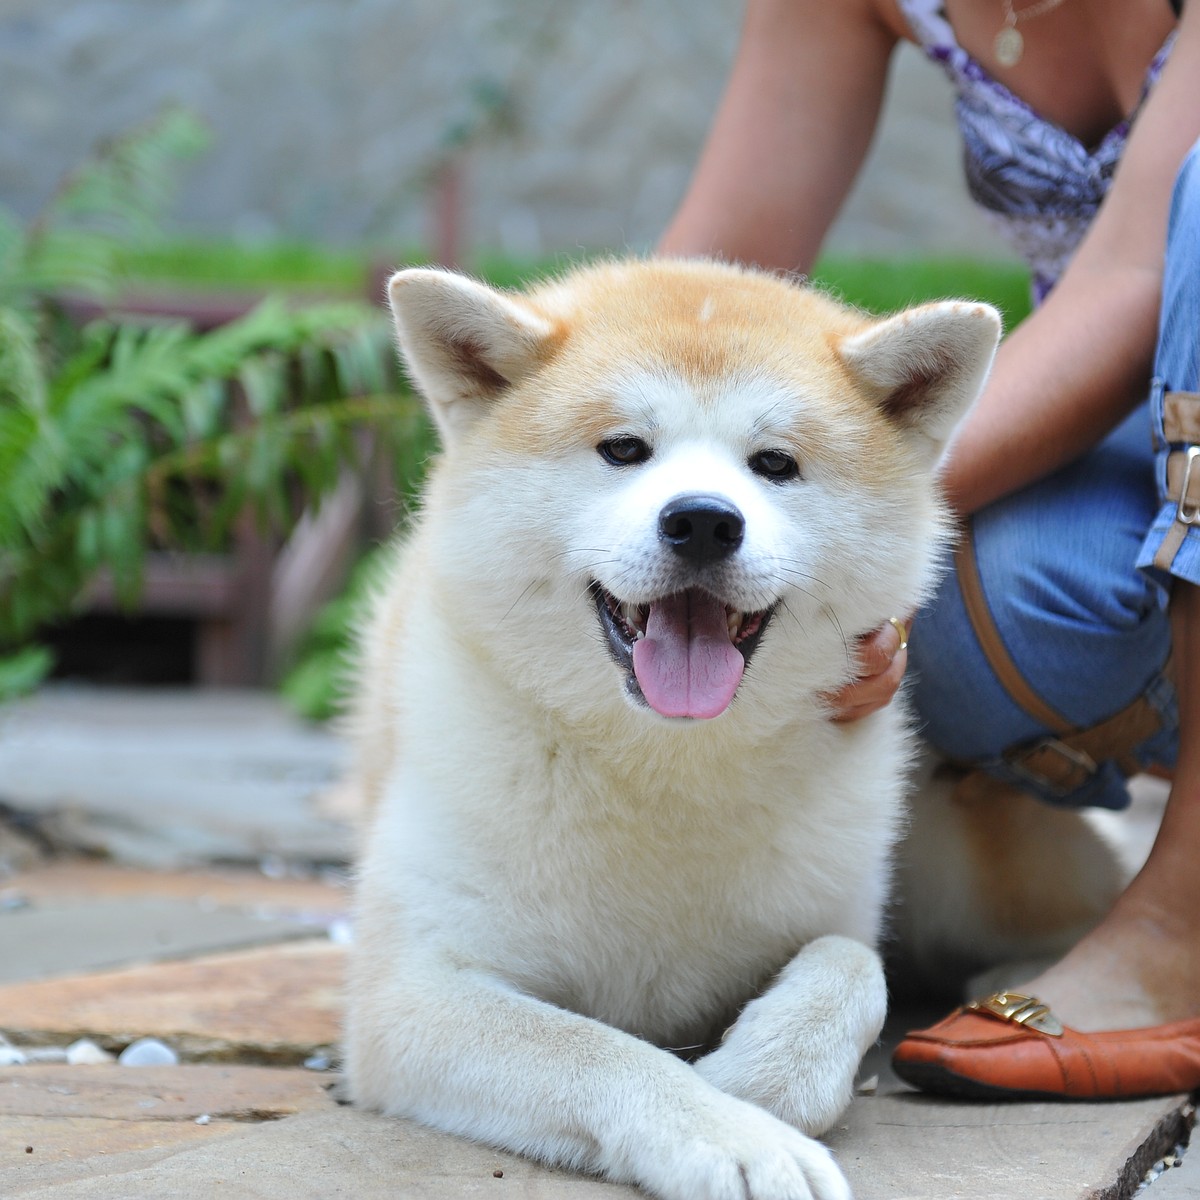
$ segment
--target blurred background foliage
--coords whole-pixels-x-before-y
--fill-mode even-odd
[[[70,614],[97,572],[106,571],[125,604],[136,605],[146,556],[151,549],[220,550],[246,511],[264,525],[286,526],[333,490],[343,469],[361,467],[361,430],[371,430],[376,450],[396,462],[405,461],[393,435],[409,426],[417,408],[397,382],[388,327],[378,308],[356,298],[320,302],[272,295],[229,322],[200,331],[179,320],[121,314],[119,300],[138,274],[137,255],[152,256],[164,240],[163,221],[183,163],[205,146],[204,130],[189,114],[174,110],[107,146],[68,179],[40,216],[26,226],[0,213],[0,636],[0,697],[29,689],[49,671],[53,659],[38,637],[44,628]]]

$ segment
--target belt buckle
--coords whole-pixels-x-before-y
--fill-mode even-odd
[[[1005,758],[1008,766],[1026,781],[1060,796],[1069,794],[1082,784],[1064,786],[1027,765],[1025,759],[1043,751],[1049,751],[1081,770],[1090,778],[1098,773],[1099,767],[1095,760],[1084,751],[1073,748],[1054,737],[1046,737]]]
[[[1179,498],[1177,502],[1176,519],[1179,523],[1190,526],[1200,524],[1200,502],[1188,505],[1188,492],[1194,465],[1200,456],[1200,446],[1192,445],[1186,449],[1184,471],[1180,486]]]

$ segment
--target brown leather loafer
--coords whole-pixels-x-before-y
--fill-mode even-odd
[[[972,1002],[930,1028],[908,1033],[893,1053],[893,1068],[903,1080],[924,1091],[973,1099],[1088,1100],[1124,1099],[1189,1092],[1200,1088],[1200,1019],[1130,1030],[1082,1033],[1063,1026],[1044,1004],[1033,998],[1010,991]]]

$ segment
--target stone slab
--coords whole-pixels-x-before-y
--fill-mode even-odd
[[[344,887],[315,879],[271,879],[250,871],[154,872],[92,862],[60,862],[15,876],[0,888],[0,984],[189,956],[269,943],[325,932],[344,920],[350,896]]]
[[[117,1156],[102,1164],[81,1162],[74,1181],[55,1163],[40,1171],[26,1164],[13,1195],[33,1197],[167,1197],[222,1194],[277,1200],[346,1196],[438,1200],[480,1195],[533,1197],[542,1200],[618,1200],[644,1193],[574,1174],[544,1169],[523,1159],[400,1121],[347,1109],[323,1109],[225,1135],[217,1143],[179,1141]],[[1129,1106],[1062,1106],[979,1106],[873,1097],[857,1099],[846,1123],[830,1140],[859,1200],[1123,1200],[1133,1194],[1135,1181],[1095,1176],[1093,1170],[1112,1171],[1132,1147],[1122,1138],[1140,1119]],[[1178,1108],[1167,1102],[1145,1102],[1140,1113],[1168,1118]],[[41,1186],[52,1176],[54,1188]]]
[[[0,984],[152,962],[277,942],[291,938],[314,935],[312,927],[294,920],[262,918],[225,909],[209,910],[180,900],[102,898],[86,902],[47,904],[16,911],[0,912],[0,956]]]
[[[89,1037],[108,1050],[119,1050],[139,1037],[154,1036],[169,1044],[183,1059],[298,1064],[314,1053],[331,1055],[339,1035],[344,948],[323,938],[194,959],[0,987],[0,1030],[18,1045],[65,1045],[79,1037]]]
[[[331,1077],[320,1072],[249,1065],[196,1063],[173,1066],[128,1067],[115,1064],[84,1066],[41,1064],[0,1068],[0,1117],[40,1117],[60,1120],[89,1119],[132,1122],[194,1121],[202,1116],[244,1122],[274,1120],[304,1112],[337,1108],[330,1094]]]
[[[331,731],[297,720],[271,693],[243,691],[48,687],[28,699],[0,707],[0,801],[22,812],[40,814],[50,837],[68,847],[143,866],[161,867],[217,862],[256,862],[265,859],[318,863],[346,863],[354,846],[350,826],[322,815],[318,799],[343,774],[344,750]]]
[[[39,1116],[0,1117],[0,1177],[5,1197],[32,1178],[44,1183],[84,1175],[106,1175],[126,1152],[160,1157],[185,1147],[206,1143],[222,1135],[244,1131],[244,1126],[232,1121],[214,1122],[202,1125],[193,1122],[127,1122],[101,1118],[73,1118],[68,1120]]]
[[[273,915],[331,917],[344,915],[350,900],[344,877],[332,872],[300,878],[289,874],[268,876],[258,869],[220,868],[164,871],[135,868],[106,861],[67,858],[22,871],[0,887],[0,894],[10,891],[32,902],[83,900],[101,897],[148,897],[186,900],[213,907],[224,907]]]
[[[400,1121],[348,1109],[313,1113],[250,1128],[215,1142],[124,1155],[101,1172],[80,1170],[72,1181],[58,1175],[45,1186],[34,1170],[21,1173],[8,1195],[36,1200],[129,1200],[160,1200],[219,1195],[270,1200],[326,1200],[337,1195],[362,1200],[459,1200],[468,1197],[532,1200],[632,1200],[646,1193],[581,1176],[543,1168],[529,1161]]]
[[[851,1182],[858,1200],[995,1200],[1002,1197],[1024,1200],[1129,1200],[1152,1165],[1186,1136],[1191,1119],[1185,1096],[1100,1104],[986,1104],[938,1099],[907,1091],[857,1099],[841,1123],[826,1138]]]
[[[300,1113],[331,1110],[336,1106],[327,1093],[327,1077],[301,1070],[199,1064],[171,1067],[126,1068],[114,1065],[90,1067],[30,1066],[0,1069],[0,1168],[6,1196],[30,1186],[45,1187],[79,1179],[106,1182],[121,1175],[130,1162],[142,1166],[188,1148],[206,1146],[225,1136],[244,1134],[249,1123],[280,1120]],[[198,1194],[183,1186],[177,1195]]]
[[[329,1094],[330,1075],[303,1071],[207,1064],[161,1068],[29,1066],[0,1070],[0,1161],[18,1167],[13,1195],[123,1197],[228,1194],[276,1200],[336,1195],[446,1198],[482,1194],[502,1182],[510,1195],[568,1199],[641,1194],[570,1173],[544,1170],[529,1162],[404,1122],[337,1107]],[[1151,1163],[1185,1139],[1193,1112],[1179,1098],[1099,1105],[986,1105],[941,1100],[899,1090],[859,1097],[827,1139],[860,1200],[1128,1200]],[[1174,1198],[1190,1195],[1187,1160],[1151,1186],[1150,1200],[1170,1186]],[[34,1146],[34,1159],[15,1157],[27,1145]]]

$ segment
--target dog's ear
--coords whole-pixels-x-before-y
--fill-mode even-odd
[[[933,458],[941,452],[957,424],[981,390],[991,366],[1001,332],[1001,318],[995,309],[985,304],[947,300],[918,307],[884,319],[863,332],[845,338],[838,348],[845,365],[865,384],[886,415],[926,444]]]
[[[454,272],[420,268],[400,271],[389,280],[388,293],[401,353],[437,424],[445,446],[450,444],[496,397],[535,367],[546,355],[554,338],[554,327],[517,296],[503,293]]]

